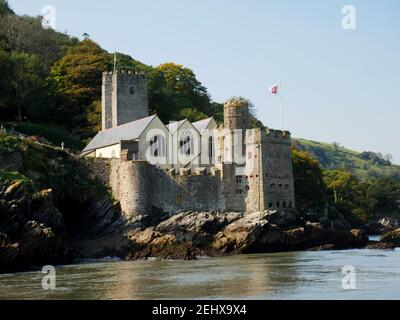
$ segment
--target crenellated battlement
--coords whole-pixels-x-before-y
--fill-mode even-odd
[[[121,69],[123,70],[107,71],[103,72],[103,77],[107,77],[115,75],[122,75],[135,76],[139,76],[145,78],[145,74],[144,72],[140,72],[129,70],[125,70]]]
[[[267,128],[266,131],[266,137],[270,139],[278,139],[287,140],[291,140],[291,133],[288,131],[276,130]]]

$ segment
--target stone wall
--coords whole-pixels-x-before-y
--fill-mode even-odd
[[[146,79],[143,75],[120,71],[114,73],[113,80],[113,101],[112,105],[113,119],[113,128],[148,116],[148,96]]]
[[[266,209],[271,208],[277,209],[284,208],[295,208],[295,201],[294,184],[291,151],[291,140],[290,133],[274,130],[267,130],[267,132],[263,132],[263,145],[262,152],[264,172],[263,177],[266,181],[263,183],[264,189],[265,207]]]
[[[229,163],[218,164],[214,167],[188,168],[160,168],[151,165],[145,161],[124,161],[120,159],[92,159],[88,160],[96,173],[105,183],[109,183],[115,198],[120,201],[123,211],[129,219],[139,214],[143,216],[151,214],[156,207],[156,212],[163,211],[171,214],[183,211],[222,211],[253,212],[268,209],[282,209],[295,207],[294,185],[290,147],[291,143],[290,133],[278,131],[254,129],[249,131],[246,135],[246,166],[239,166]]]
[[[107,72],[103,73],[102,98],[102,129],[105,130],[111,128],[149,116],[148,115],[148,95],[146,79],[142,74],[136,74],[132,72],[118,71],[113,72]]]

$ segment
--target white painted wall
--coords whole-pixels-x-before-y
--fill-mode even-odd
[[[120,154],[121,148],[119,143],[114,145],[102,148],[96,149],[96,157],[101,158],[120,158]]]

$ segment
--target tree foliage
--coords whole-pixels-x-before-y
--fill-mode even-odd
[[[309,153],[293,149],[292,152],[293,169],[296,194],[296,204],[300,211],[306,212],[312,209],[322,209],[325,205],[325,199],[323,175],[318,161],[313,158]]]

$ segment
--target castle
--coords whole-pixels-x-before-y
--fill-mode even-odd
[[[149,116],[147,87],[144,75],[131,72],[115,71],[103,73],[102,96],[102,129],[82,152],[83,157],[92,158],[97,165],[99,175],[110,185],[115,199],[119,200],[123,213],[128,217],[145,216],[160,212],[174,213],[182,211],[237,212],[253,212],[267,210],[283,210],[295,207],[294,185],[291,155],[291,137],[289,132],[267,129],[249,129],[249,107],[247,101],[236,97],[226,102],[224,106],[224,123],[220,125],[212,118],[192,123],[186,119],[166,125],[155,115]]]

